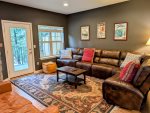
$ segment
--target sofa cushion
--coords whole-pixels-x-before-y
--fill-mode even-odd
[[[127,53],[125,60],[123,62],[120,67],[122,68],[128,64],[129,62],[133,61],[139,63],[140,63],[142,56],[142,55],[137,54]]]
[[[87,48],[85,48],[84,51],[82,59],[82,62],[91,62],[92,63],[93,62],[93,58],[95,53],[95,49]]]
[[[110,58],[119,59],[120,57],[120,51],[113,51],[103,50],[101,56],[103,58]]]
[[[87,70],[87,73],[86,74],[91,76],[91,68],[92,64],[87,62],[77,62],[76,65],[77,68],[83,69]]]
[[[94,63],[92,66],[92,75],[99,78],[104,79],[105,79],[112,76],[113,75],[120,72],[120,68],[115,66],[104,64],[98,64]]]
[[[93,62],[95,63],[99,63],[100,59],[99,57],[94,57]]]
[[[99,63],[100,58],[102,50],[95,50],[95,53],[93,61],[95,63]]]
[[[76,62],[79,60],[69,59],[57,59],[57,65],[58,67],[67,66],[75,67],[76,66]]]
[[[131,82],[135,76],[137,72],[140,67],[140,64],[138,64],[134,62],[129,62],[122,70],[120,73],[120,76],[119,76],[121,80],[125,81],[126,82]]]
[[[80,48],[78,54],[79,55],[83,55],[84,51],[84,49],[82,48]]]
[[[148,77],[149,75],[150,77],[150,59],[146,59],[148,60],[145,60],[142,64],[135,77],[133,81],[134,86],[139,87],[143,84]]]
[[[103,50],[101,54],[101,59],[100,57],[99,63],[112,65],[115,66],[119,66],[120,55],[120,51],[111,51]]]
[[[76,60],[81,61],[82,59],[82,55],[73,55],[73,59]]]
[[[99,62],[103,64],[107,64],[115,66],[119,66],[119,60],[110,58],[100,58]]]
[[[60,53],[60,59],[72,59],[72,51],[70,50],[61,50]]]
[[[95,50],[95,55],[93,56],[97,57],[100,57],[101,55],[102,50],[98,49],[100,50]]]
[[[80,50],[80,48],[66,48],[66,50],[71,50],[73,55],[76,54],[78,54]]]

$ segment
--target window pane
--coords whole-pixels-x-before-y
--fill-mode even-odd
[[[61,46],[62,44],[58,42],[57,45],[57,53],[55,54],[59,55],[60,51],[62,48]]]
[[[61,32],[52,32],[52,41],[62,41],[62,39]]]
[[[60,42],[53,42],[53,55],[59,55],[60,51],[62,48],[62,43]]]
[[[48,32],[39,32],[39,41],[50,41],[50,33]]]
[[[53,47],[52,45],[53,51],[53,55],[57,55],[57,48],[56,43],[53,42]]]
[[[64,38],[63,27],[48,26],[40,25],[38,26],[39,34],[39,41],[40,51],[40,55],[41,59],[43,57],[48,57],[54,55],[59,55],[59,51],[62,49],[63,49]],[[53,51],[50,51],[51,50]]]
[[[50,55],[50,43],[40,43],[40,55],[41,59],[43,57],[49,57]]]

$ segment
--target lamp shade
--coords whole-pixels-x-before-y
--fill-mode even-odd
[[[148,46],[150,46],[150,37],[146,44]]]

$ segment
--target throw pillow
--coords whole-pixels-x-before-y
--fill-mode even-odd
[[[60,59],[72,59],[72,51],[70,50],[61,50],[60,53]]]
[[[92,63],[93,62],[93,58],[95,53],[95,49],[84,48],[84,51],[82,59],[83,62],[88,62]]]
[[[129,53],[127,53],[125,60],[123,62],[120,67],[122,68],[128,64],[129,62],[133,61],[137,63],[140,63],[142,56],[142,55],[135,54]]]
[[[135,76],[137,72],[140,67],[140,66],[139,62],[137,65],[137,63],[133,61],[134,62],[129,62],[122,70],[120,73],[120,74],[119,78],[124,81],[127,82],[131,82]]]

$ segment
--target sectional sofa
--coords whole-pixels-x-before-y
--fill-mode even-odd
[[[127,51],[120,51],[106,50],[96,49],[95,51],[95,55],[93,59],[93,63],[89,63],[81,61],[84,49],[82,48],[65,48],[72,51],[72,59],[57,59],[57,63],[58,67],[67,66],[71,66],[87,70],[87,75],[95,77],[102,79],[104,79],[103,86],[103,97],[108,103],[120,106],[121,107],[128,109],[136,110],[140,110],[143,102],[145,100],[148,90],[149,92],[150,86],[150,61],[149,56],[144,56],[141,60],[141,66],[137,74],[132,83],[125,82],[120,80],[119,78],[119,74],[121,70],[120,66],[121,64],[124,60],[127,54]]]

